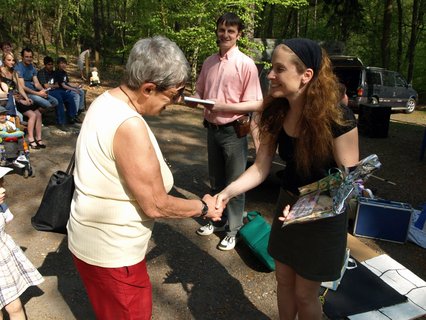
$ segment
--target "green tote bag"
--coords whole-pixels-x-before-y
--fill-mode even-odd
[[[252,251],[261,262],[270,270],[275,270],[275,264],[273,258],[269,254],[267,250],[271,228],[270,224],[263,218],[259,212],[255,211],[247,212],[247,218],[248,222],[239,230],[240,237]]]

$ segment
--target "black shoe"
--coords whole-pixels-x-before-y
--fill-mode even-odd
[[[40,149],[40,148],[36,141],[34,140],[32,141],[28,140],[28,144],[31,149]]]
[[[74,122],[75,123],[81,124],[83,121],[77,116],[72,119]]]
[[[63,132],[68,132],[68,128],[63,124],[59,124],[55,126],[57,127],[56,128]]]
[[[37,140],[35,141],[38,146],[43,149],[46,148],[46,144],[43,143],[42,139]]]

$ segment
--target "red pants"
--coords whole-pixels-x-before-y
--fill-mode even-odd
[[[108,320],[147,320],[151,319],[152,311],[152,289],[146,266],[145,260],[133,266],[114,268],[106,268],[90,265],[73,256],[75,264],[86,289],[97,319]]]

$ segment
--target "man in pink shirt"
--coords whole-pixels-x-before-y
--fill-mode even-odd
[[[225,13],[217,21],[216,28],[217,41],[219,48],[219,53],[212,55],[205,60],[196,85],[196,94],[198,98],[215,101],[214,106],[205,104],[204,117],[204,125],[207,129],[208,159],[210,183],[213,193],[219,192],[245,171],[247,160],[247,137],[238,138],[233,125],[236,120],[252,112],[260,109],[262,101],[262,94],[257,69],[253,60],[239,50],[237,46],[237,41],[242,36],[243,24],[239,17],[233,13]],[[226,235],[217,246],[221,250],[232,250],[235,246],[237,233],[243,223],[243,217],[245,198],[244,194],[230,200],[220,222],[216,223],[210,222],[196,231],[198,235],[209,235],[216,231],[226,231]]]

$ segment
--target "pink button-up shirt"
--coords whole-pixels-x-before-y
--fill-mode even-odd
[[[205,60],[196,85],[196,91],[201,99],[215,99],[219,102],[226,103],[237,103],[249,101],[259,101],[263,99],[257,69],[253,60],[235,47],[229,51],[222,57],[218,54],[214,54]],[[211,111],[205,107],[204,116],[207,121],[217,124],[224,124],[229,123],[242,116],[241,114],[236,114],[232,112],[219,112]]]

